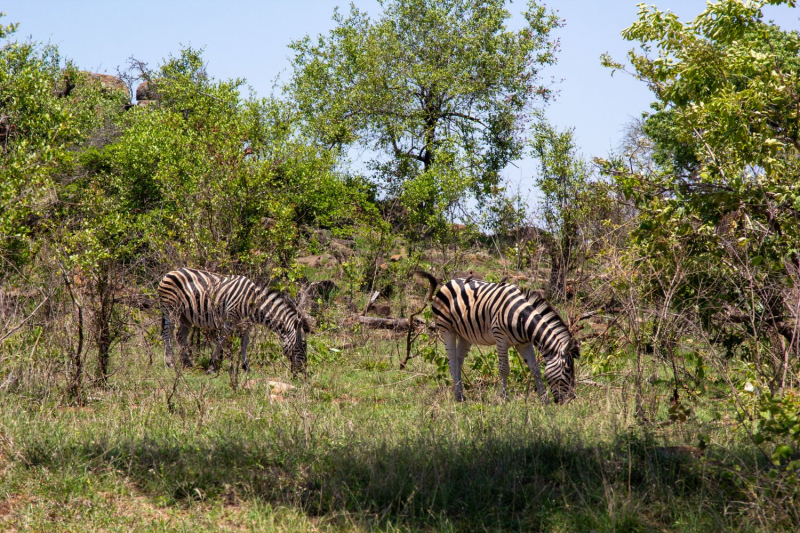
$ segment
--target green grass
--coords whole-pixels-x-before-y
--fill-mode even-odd
[[[66,407],[60,399],[17,393],[0,395],[0,530],[70,531],[279,530],[390,530],[664,531],[769,530],[783,527],[783,523],[760,523],[740,486],[724,475],[725,460],[758,466],[757,458],[729,426],[691,419],[690,423],[643,429],[632,420],[632,387],[580,387],[578,400],[568,405],[544,407],[526,396],[525,384],[515,383],[510,402],[499,401],[495,384],[476,379],[466,403],[455,404],[449,385],[435,383],[430,365],[414,358],[407,371],[398,371],[394,343],[374,339],[359,347],[319,357],[307,379],[294,381],[298,389],[272,400],[265,378],[290,379],[282,365],[257,365],[242,388],[232,391],[227,372],[212,378],[199,371],[186,373],[168,407],[174,374],[135,351],[124,356],[108,390],[89,389],[85,407]],[[707,459],[697,460],[665,453],[665,445],[697,444],[701,433],[708,443]]]

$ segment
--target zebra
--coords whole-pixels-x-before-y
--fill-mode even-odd
[[[182,366],[192,366],[187,340],[192,327],[216,333],[218,338],[211,360],[209,371],[216,369],[225,344],[235,332],[241,334],[241,348],[242,366],[246,370],[248,366],[246,353],[251,325],[256,323],[264,325],[278,334],[282,342],[284,354],[290,359],[293,376],[303,370],[306,363],[306,335],[310,330],[310,324],[293,303],[280,292],[260,289],[245,276],[225,276],[189,268],[182,268],[167,273],[159,283],[158,292],[162,313],[162,334],[165,345],[165,361],[168,366],[173,366],[172,345],[173,321],[179,320],[178,340]]]
[[[429,280],[430,288],[425,301],[432,301],[432,309],[446,349],[456,400],[463,401],[461,373],[464,360],[472,344],[497,346],[503,397],[507,397],[507,378],[509,373],[508,350],[512,345],[520,353],[534,376],[537,392],[545,405],[549,402],[533,347],[545,357],[545,376],[556,403],[565,403],[575,397],[575,380],[574,359],[579,358],[579,345],[559,315],[545,300],[542,291],[523,290],[512,284],[486,282],[469,278],[452,279],[436,291],[439,281],[428,272],[414,271],[415,276]]]

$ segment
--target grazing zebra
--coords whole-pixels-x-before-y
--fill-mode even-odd
[[[250,327],[257,322],[276,332],[282,340],[284,354],[289,358],[293,375],[304,369],[306,361],[306,334],[310,329],[309,324],[296,307],[279,292],[260,289],[244,276],[224,276],[188,268],[168,272],[161,280],[158,291],[162,312],[163,337],[165,344],[165,359],[168,366],[173,366],[172,349],[173,321],[179,320],[178,340],[182,364],[190,367],[192,363],[188,353],[188,336],[192,326],[207,331],[217,333],[218,341],[212,356],[210,369],[216,369],[224,345],[234,333],[241,333],[241,353],[243,368],[247,369],[246,349],[248,344]]]
[[[427,272],[416,271],[415,275],[431,282],[426,299],[431,302],[437,326],[442,332],[457,401],[463,400],[461,373],[464,360],[472,344],[497,346],[503,397],[507,396],[507,378],[509,373],[508,350],[512,345],[520,353],[534,376],[537,392],[545,404],[549,402],[533,347],[545,357],[545,376],[556,403],[567,402],[575,397],[574,359],[579,356],[579,346],[558,314],[544,299],[540,291],[522,290],[514,284],[490,283],[469,278],[454,279],[444,284],[434,296],[439,281]]]

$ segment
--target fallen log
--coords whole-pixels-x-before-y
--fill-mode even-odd
[[[407,331],[409,323],[408,318],[385,318],[375,317],[357,316],[356,318],[357,322],[373,329],[386,329],[398,331]],[[413,323],[415,327],[422,326],[427,326],[424,320],[414,318]]]

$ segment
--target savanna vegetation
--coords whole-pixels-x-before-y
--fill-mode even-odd
[[[620,37],[635,46],[628,58],[599,57],[613,75],[632,75],[652,91],[652,109],[630,124],[617,151],[583,156],[569,125],[548,123],[545,108],[556,95],[542,73],[557,64],[559,17],[536,0],[524,6],[525,27],[512,32],[504,0],[385,0],[380,15],[336,10],[331,33],[291,42],[292,71],[278,93],[265,99],[244,92],[245,80],[215,80],[198,49],[184,48],[155,67],[132,58],[113,76],[87,73],[49,44],[17,38],[18,25],[0,18],[0,530],[290,530],[795,531],[800,527],[800,75],[800,36],[763,17],[764,4],[795,8],[794,0],[713,0],[695,20],[683,21],[661,7],[645,6]],[[465,369],[466,403],[454,402],[447,360],[422,299],[427,287],[410,275],[421,268],[443,279],[466,274],[543,290],[581,342],[576,401],[544,407],[534,396],[526,365],[513,357],[509,401],[499,398],[495,350],[473,347]],[[261,328],[250,342],[251,370],[206,374],[213,338],[193,333],[194,369],[165,367],[156,286],[165,272],[183,266],[248,276],[259,285],[285,290],[313,320],[306,375],[293,377],[275,336]],[[522,199],[502,177],[507,165],[530,155],[538,160],[538,201]]]

